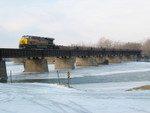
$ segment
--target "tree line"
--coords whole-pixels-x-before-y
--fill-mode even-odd
[[[90,47],[88,46],[92,47],[105,48],[107,49],[108,48],[112,49],[110,48],[117,49],[121,49],[136,50],[141,50],[145,56],[146,56],[150,57],[150,39],[147,39],[141,42],[128,42],[114,41],[104,37],[103,37],[98,40],[99,41],[94,44],[88,43],[89,44],[81,43],[73,44],[70,46],[79,46]]]

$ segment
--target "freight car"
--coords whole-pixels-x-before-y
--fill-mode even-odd
[[[54,38],[42,37],[38,36],[24,35],[20,40],[19,44],[19,48],[24,49],[58,49],[58,46],[55,45],[53,41],[54,41]]]

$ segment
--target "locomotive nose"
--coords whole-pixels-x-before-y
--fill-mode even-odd
[[[19,44],[27,44],[27,39],[23,38],[21,38]]]

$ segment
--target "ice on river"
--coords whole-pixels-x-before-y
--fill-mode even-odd
[[[74,88],[68,88],[64,86],[61,86],[53,84],[31,83],[22,83],[4,84],[0,84],[0,113],[146,113],[150,112],[150,91],[141,91],[143,90],[135,91],[124,91],[127,89],[131,88],[135,86],[144,85],[148,83],[148,82],[120,82],[116,83],[86,84],[74,85],[73,84]]]

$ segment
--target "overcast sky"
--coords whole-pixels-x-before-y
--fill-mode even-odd
[[[18,47],[18,42],[22,35],[33,35],[51,37],[55,38],[55,43],[61,45],[67,45],[84,42],[85,43],[96,43],[101,37],[105,37],[115,41],[119,41],[134,42],[141,41],[147,38],[150,38],[150,0],[0,0],[0,48],[7,47]]]

